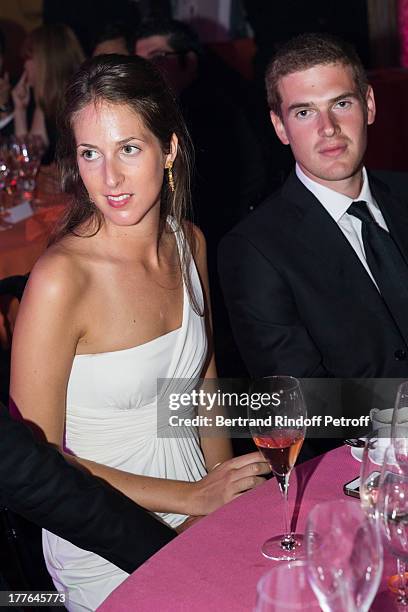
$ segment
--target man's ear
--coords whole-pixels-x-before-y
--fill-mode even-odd
[[[286,132],[282,119],[274,112],[270,110],[270,117],[276,133],[279,139],[284,145],[288,145],[289,141]]]
[[[168,154],[166,155],[165,160],[165,166],[167,167],[171,161],[172,164],[175,160],[177,155],[178,145],[178,140],[177,136],[174,132],[171,137],[170,146],[170,150]]]
[[[373,89],[370,85],[367,90],[366,96],[367,114],[367,124],[369,125],[373,124],[375,119],[376,113],[376,107]]]

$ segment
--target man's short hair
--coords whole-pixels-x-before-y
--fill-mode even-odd
[[[282,101],[279,89],[279,82],[283,77],[296,72],[306,70],[315,66],[337,63],[350,67],[361,99],[364,101],[368,86],[368,80],[362,62],[351,44],[336,37],[328,34],[306,33],[296,37],[283,44],[273,57],[267,68],[265,79],[269,109],[281,117],[281,105]]]
[[[129,25],[122,21],[108,21],[97,24],[94,34],[92,44],[93,42],[92,51],[100,44],[113,39],[123,38],[126,48],[131,55],[134,51],[134,35],[132,26]]]
[[[168,45],[177,53],[183,54],[191,51],[200,56],[202,55],[202,46],[198,36],[192,28],[185,23],[175,20],[155,20],[154,19],[143,22],[135,34],[135,43],[139,40],[159,35],[168,37]]]

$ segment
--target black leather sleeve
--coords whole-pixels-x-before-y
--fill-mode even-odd
[[[145,510],[99,479],[76,467],[69,465],[58,451],[51,446],[36,441],[31,432],[25,425],[10,418],[5,407],[0,404],[0,502],[29,520],[82,548],[95,552],[129,573],[133,571],[159,549],[175,537],[176,533]]]

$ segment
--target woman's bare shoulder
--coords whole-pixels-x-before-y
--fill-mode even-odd
[[[25,294],[32,295],[40,295],[46,300],[70,302],[77,299],[83,293],[89,282],[89,270],[86,264],[86,258],[81,251],[81,248],[77,248],[75,242],[65,241],[61,242],[49,247],[39,259],[30,274]]]
[[[13,351],[16,356],[27,340],[35,345],[47,346],[50,350],[54,351],[55,345],[63,343],[66,350],[74,352],[77,341],[84,334],[84,326],[82,312],[88,285],[88,275],[86,266],[74,249],[69,248],[61,241],[45,251],[31,271],[18,313],[16,325],[13,336]]]

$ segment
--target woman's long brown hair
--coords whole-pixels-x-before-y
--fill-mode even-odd
[[[103,223],[103,216],[90,200],[79,173],[73,123],[76,114],[88,104],[106,102],[115,105],[125,105],[132,109],[142,120],[145,126],[156,136],[165,154],[169,153],[172,135],[176,133],[178,140],[177,154],[173,167],[175,190],[171,190],[166,176],[164,174],[161,195],[158,243],[164,231],[169,231],[166,221],[169,216],[174,219],[176,227],[180,229],[182,274],[194,311],[202,313],[192,287],[190,272],[191,255],[196,251],[191,223],[184,223],[190,217],[191,175],[193,160],[193,149],[190,137],[174,96],[158,70],[149,62],[138,56],[101,55],[86,61],[68,84],[58,116],[57,160],[61,175],[63,190],[72,196],[71,202],[50,240],[51,245],[70,233],[85,238],[98,232]]]
[[[64,91],[68,81],[84,61],[85,57],[80,44],[74,32],[67,26],[63,24],[47,24],[34,29],[28,36],[24,44],[23,55],[28,56],[34,56],[36,64],[36,80],[34,91],[36,102],[44,112],[47,120],[54,123],[56,119],[57,111]]]

